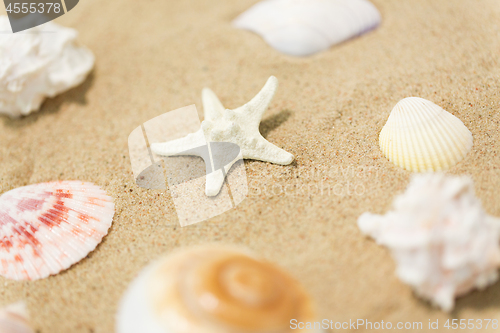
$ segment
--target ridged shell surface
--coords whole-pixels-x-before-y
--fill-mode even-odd
[[[310,55],[329,48],[333,45],[362,34],[375,28],[380,24],[381,16],[375,6],[366,0],[266,0],[258,3],[235,19],[233,23],[235,27],[252,31],[262,36],[267,43],[279,51],[294,56],[303,56]]]
[[[443,171],[449,169],[462,160],[472,147],[473,141],[472,134],[460,119],[430,101],[416,97],[410,97],[402,100],[395,106],[380,134],[379,139],[380,148],[385,156],[393,163],[409,171],[417,172],[436,171]]]
[[[9,191],[0,196],[0,275],[10,279],[19,280],[34,280],[46,277],[66,269],[83,258],[96,247],[107,233],[112,221],[114,213],[114,205],[111,198],[99,187],[90,183],[78,181],[60,181],[26,186]]]
[[[122,300],[118,316],[117,333],[145,332],[152,333],[277,333],[305,332],[318,333],[322,331],[290,329],[290,319],[296,319],[303,322],[311,322],[315,319],[310,298],[295,280],[275,265],[257,258],[247,250],[222,246],[211,245],[185,249],[169,255],[146,268],[132,284]]]

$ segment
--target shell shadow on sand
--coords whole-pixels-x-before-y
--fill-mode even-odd
[[[482,290],[473,290],[470,294],[457,298],[455,307],[451,314],[454,318],[459,317],[461,312],[469,308],[477,310],[496,309],[500,309],[500,298],[497,296],[500,295],[500,283],[498,280],[496,283]]]
[[[64,104],[70,104],[75,103],[83,106],[87,104],[87,93],[94,84],[95,76],[94,68],[88,75],[86,79],[79,85],[71,89],[52,98],[47,98],[43,103],[38,111],[34,112],[29,115],[18,118],[11,118],[5,115],[0,115],[0,119],[2,119],[5,126],[12,128],[22,128],[30,125],[38,121],[38,119],[58,112],[62,108]]]

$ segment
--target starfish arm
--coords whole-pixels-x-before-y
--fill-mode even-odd
[[[219,169],[214,172],[207,174],[206,183],[206,196],[215,196],[219,193],[225,180],[224,175],[228,176],[227,175],[234,164],[242,159],[242,155],[239,155],[230,162],[224,166],[224,173],[223,175],[222,169]]]
[[[206,175],[206,186],[205,191],[206,195],[212,197],[218,195],[224,183],[224,174],[221,169],[220,169]]]
[[[188,154],[182,154],[182,153],[194,148],[206,145],[206,142],[203,130],[201,127],[197,132],[189,134],[185,137],[170,141],[161,143],[154,143],[150,144],[152,152],[158,155],[164,156],[185,155],[191,155],[200,156],[192,153]]]
[[[224,110],[224,107],[214,92],[208,88],[204,88],[202,92],[202,102],[204,110],[205,120],[213,121],[221,116]]]
[[[293,155],[280,148],[269,142],[262,137],[260,137],[253,143],[251,147],[242,147],[243,159],[251,159],[263,161],[283,165],[288,165],[293,161],[294,157]]]
[[[251,127],[258,128],[264,112],[266,111],[274,96],[277,90],[278,86],[278,82],[277,77],[271,76],[266,83],[259,93],[250,101],[244,105],[234,110],[235,115],[236,114],[243,119],[240,120],[249,123]]]

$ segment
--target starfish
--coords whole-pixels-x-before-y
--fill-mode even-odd
[[[155,154],[163,156],[177,156],[184,155],[199,156],[205,159],[207,171],[205,192],[207,196],[216,196],[220,191],[225,180],[226,175],[232,165],[242,158],[257,160],[283,165],[288,165],[294,160],[293,155],[278,147],[266,140],[259,131],[259,127],[263,114],[268,107],[278,87],[278,79],[272,75],[262,89],[251,101],[240,107],[233,110],[225,108],[212,90],[204,88],[202,92],[202,100],[205,118],[199,130],[182,138],[162,143],[151,143],[151,149]],[[235,145],[219,145],[219,150],[226,149],[226,151],[217,151],[217,158],[219,159],[226,155],[226,160],[230,161],[221,168],[212,172],[214,161],[207,161],[206,154],[202,154],[202,149],[195,149],[213,142],[220,142],[236,144],[241,149],[241,155],[235,154],[230,147]],[[210,144],[212,156],[215,145]],[[235,159],[233,155],[239,155]]]

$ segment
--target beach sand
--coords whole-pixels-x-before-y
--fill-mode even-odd
[[[316,299],[320,317],[336,322],[363,319],[373,322],[423,322],[424,332],[430,320],[439,322],[441,332],[446,319],[500,319],[500,283],[460,298],[451,314],[444,313],[416,297],[410,288],[395,277],[395,265],[388,250],[362,235],[355,222],[362,212],[385,213],[395,197],[407,187],[411,173],[393,165],[379,152],[378,135],[393,106],[404,97],[417,96],[434,102],[461,119],[474,135],[474,148],[449,174],[468,174],[474,179],[476,192],[488,214],[500,216],[500,157],[497,153],[500,137],[499,124],[500,90],[500,3],[496,0],[373,0],[384,20],[379,29],[308,58],[294,58],[277,53],[255,34],[232,28],[231,21],[257,0],[186,0],[180,1],[86,0],[56,22],[78,29],[81,43],[89,47],[96,56],[96,69],[82,85],[44,103],[39,113],[15,120],[0,116],[0,192],[37,182],[78,179],[100,184],[116,201],[116,215],[108,235],[90,256],[60,274],[35,282],[15,282],[0,277],[0,306],[20,300],[27,301],[34,327],[41,333],[113,332],[118,301],[129,283],[146,264],[175,248],[210,242],[244,245],[290,271]],[[261,132],[271,142],[295,155],[296,161],[288,167],[250,160],[245,162],[250,194],[238,207],[208,221],[180,228],[169,191],[144,190],[134,184],[127,145],[128,134],[136,127],[157,115],[195,103],[202,118],[201,89],[209,86],[229,109],[249,102],[272,74],[279,79],[280,87],[261,124]]]

